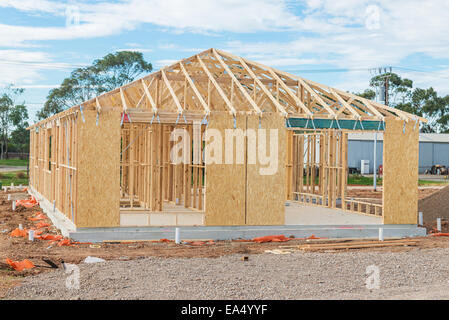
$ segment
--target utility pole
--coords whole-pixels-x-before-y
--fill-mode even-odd
[[[384,96],[385,105],[389,106],[389,78],[391,75],[391,71],[390,74],[385,76],[384,88],[385,92],[385,98]]]
[[[383,72],[384,72],[382,78],[384,79],[383,86],[384,84],[383,93],[382,90],[383,96],[383,100],[384,104],[388,106],[389,102],[389,78],[391,77],[392,67],[388,67],[390,72],[387,75],[387,68],[383,68]],[[377,132],[375,132],[374,135],[374,140],[373,161],[373,188],[375,192],[377,188]],[[379,76],[381,76],[382,74],[382,68],[378,68]]]

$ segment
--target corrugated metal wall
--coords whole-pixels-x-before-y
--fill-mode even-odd
[[[424,173],[426,169],[430,169],[432,165],[438,164],[442,165],[449,166],[449,143],[424,142],[420,142],[419,147],[419,172]],[[348,166],[357,168],[360,171],[361,160],[370,160],[370,173],[373,173],[373,165],[374,141],[360,140],[348,140]],[[377,166],[382,165],[383,149],[383,145],[382,141],[377,141]]]

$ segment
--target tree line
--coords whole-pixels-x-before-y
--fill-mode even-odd
[[[397,74],[392,72],[374,76],[370,81],[370,87],[361,93],[356,94],[372,100],[376,97],[376,89],[384,85],[385,77],[389,77],[389,106],[423,117],[428,119],[428,124],[420,124],[420,132],[427,133],[449,133],[449,95],[443,96],[439,96],[435,90],[431,87],[426,89],[420,88],[413,88],[413,81],[406,78],[402,78]]]
[[[114,89],[134,80],[143,73],[148,73],[152,71],[152,65],[144,59],[142,53],[130,51],[121,51],[109,54],[100,59],[94,61],[92,65],[82,68],[78,68],[71,72],[70,76],[64,79],[59,87],[50,90],[43,107],[35,114],[38,120],[44,119],[71,107],[79,104],[103,93]],[[10,84],[0,94],[0,158],[8,158],[8,152],[26,153],[29,148],[29,135],[27,131],[29,115],[25,102],[17,103],[24,90],[15,88]]]

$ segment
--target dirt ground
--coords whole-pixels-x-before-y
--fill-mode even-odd
[[[380,204],[382,200],[382,191],[374,191],[370,189],[352,189],[352,188],[347,190],[347,198],[354,198],[362,200],[367,202]],[[419,188],[418,191],[418,199],[420,200],[425,198],[441,190],[440,188]]]
[[[54,270],[43,259],[50,260],[60,267],[65,262],[78,264],[88,256],[93,256],[109,260],[127,260],[140,259],[144,257],[171,257],[194,258],[204,257],[211,258],[217,258],[225,255],[236,254],[246,255],[263,253],[267,250],[277,248],[281,245],[285,245],[285,242],[261,243],[256,243],[248,241],[219,241],[211,243],[194,243],[178,245],[171,242],[153,242],[155,241],[92,244],[76,244],[69,246],[58,246],[58,242],[45,240],[36,240],[32,242],[22,237],[11,237],[11,233],[21,223],[25,229],[36,228],[36,224],[42,221],[34,221],[28,220],[41,210],[38,206],[31,208],[18,207],[14,212],[11,208],[11,201],[7,201],[8,192],[1,191],[0,196],[0,300],[8,289],[19,284],[24,277]],[[425,237],[420,239],[418,246],[422,248],[449,248],[449,237]],[[15,271],[4,262],[8,258],[17,262],[27,258],[35,264],[35,268],[22,271]],[[291,245],[314,241],[329,242],[324,239],[316,240],[292,239],[287,243]],[[399,251],[410,250],[409,246],[395,248],[359,249],[357,250],[376,250]],[[58,230],[52,226],[39,229],[45,234],[58,234]],[[449,221],[443,221],[443,232],[449,232]],[[435,224],[429,224],[425,226],[431,230],[435,228]],[[44,222],[51,223],[48,217]],[[366,189],[360,193],[365,194]]]

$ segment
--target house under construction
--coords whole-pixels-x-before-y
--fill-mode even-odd
[[[293,225],[301,225],[300,212],[323,210],[330,212],[347,212],[358,216],[377,219],[379,225],[416,225],[418,194],[418,142],[419,122],[427,122],[424,118],[333,88],[215,49],[209,49],[39,122],[30,127],[30,192],[38,198],[55,219],[72,231],[92,229],[101,230],[136,227],[217,226],[284,226],[288,215],[299,214]],[[347,136],[350,131],[383,131],[383,194],[381,203],[374,204],[347,197]],[[207,133],[211,129],[226,135],[226,130],[239,129],[232,140],[243,145],[235,155],[236,161],[221,161],[209,161]],[[267,164],[254,154],[269,154],[270,150],[277,153],[278,164],[273,174],[262,174]],[[277,149],[267,147],[261,152],[259,143],[254,144],[247,133],[252,130],[259,140],[270,141],[270,130],[276,130]],[[172,150],[178,140],[172,139],[175,131],[185,133],[178,136],[187,148],[182,162],[173,161]],[[331,223],[317,215],[323,225]]]

